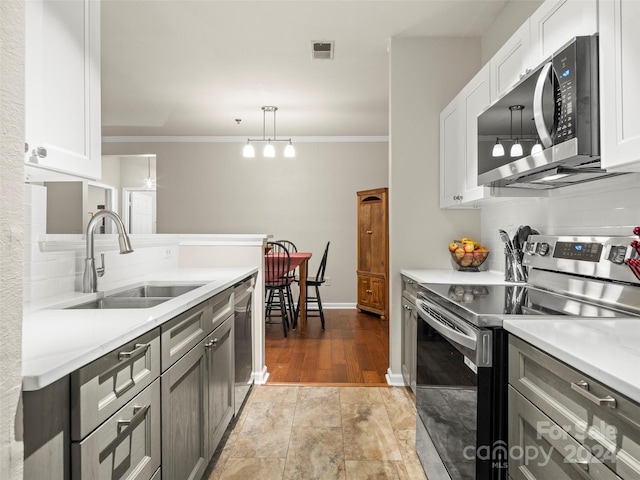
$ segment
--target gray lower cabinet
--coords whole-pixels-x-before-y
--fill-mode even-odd
[[[205,340],[205,349],[207,358],[208,378],[208,420],[209,424],[208,459],[212,456],[234,414],[234,398],[235,388],[233,336],[234,319],[232,315]]]
[[[509,446],[510,450],[509,475],[513,480],[556,479],[614,479],[635,480],[640,479],[640,405],[609,387],[510,334],[509,341]]]
[[[164,480],[183,480],[200,479],[233,415],[234,408],[233,344],[232,340],[233,316],[229,316],[223,323],[166,371],[162,375],[162,471]]]
[[[132,480],[136,479],[145,480],[150,479],[160,466],[160,380],[156,380],[136,396],[114,415],[81,441],[72,443],[72,477],[83,479],[101,479],[108,480],[114,478]]]
[[[404,382],[415,392],[417,363],[416,359],[417,325],[417,312],[415,302],[417,294],[417,283],[407,277],[402,276],[402,285],[403,291],[401,307],[402,311],[402,361],[401,368]]]
[[[201,341],[172,366],[161,375],[162,399],[162,475],[165,480],[177,480],[200,479],[208,463],[208,422],[206,405],[207,385],[207,359],[205,347],[205,341]]]
[[[24,434],[24,478],[31,480],[185,480],[201,478],[234,413],[233,287],[231,287],[135,339],[40,390],[23,392]]]

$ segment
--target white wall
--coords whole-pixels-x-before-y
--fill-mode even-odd
[[[22,203],[23,196],[24,100],[24,1],[2,0],[0,4],[0,218],[0,410],[0,479],[21,479],[23,470],[22,411],[19,401],[21,389],[22,328],[22,286],[23,210],[15,207]]]
[[[310,261],[309,272],[316,271],[327,241],[331,241],[326,274],[331,278],[331,285],[323,287],[323,302],[329,304],[356,304],[356,191],[388,186],[388,142],[356,143],[296,143],[296,158],[242,158],[242,143],[183,143],[103,143],[103,153],[119,155],[152,152],[157,155],[157,175],[158,233],[251,233],[262,232],[273,235],[274,239],[283,238],[292,240],[300,251],[311,251],[314,255]]]
[[[390,369],[393,375],[400,375],[401,315],[400,305],[401,291],[399,270],[419,268],[451,268],[447,245],[453,238],[480,236],[480,212],[476,210],[443,210],[439,208],[439,113],[480,68],[480,43],[478,38],[393,38],[391,45],[390,92],[390,136],[391,140],[389,172],[390,182],[390,348]]]

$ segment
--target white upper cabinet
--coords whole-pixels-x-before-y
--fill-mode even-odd
[[[598,31],[598,9],[597,0],[547,0],[536,10],[529,20],[531,35],[531,54],[530,58],[531,66],[534,67],[558,50],[575,36],[592,35]]]
[[[601,163],[603,168],[613,171],[640,171],[640,2],[625,0],[600,0],[599,24],[600,32],[600,86],[601,108]]]
[[[459,204],[461,191],[460,184],[463,173],[461,169],[462,165],[462,154],[464,142],[464,134],[462,130],[462,123],[460,115],[459,95],[440,113],[440,207],[444,208]]]
[[[477,115],[490,104],[490,74],[489,65],[486,66],[470,81],[456,97],[442,112],[440,118],[440,166],[441,170],[440,207],[475,208],[476,202],[490,196],[490,188],[477,185]]]
[[[25,163],[49,170],[95,179],[101,177],[100,48],[100,3],[96,0],[30,0],[26,2],[25,103]]]
[[[529,71],[531,67],[530,60],[530,32],[529,21],[526,21],[498,51],[492,58],[489,63],[490,67],[491,87],[491,99],[494,100],[503,95]]]
[[[463,156],[463,183],[462,203],[474,202],[490,196],[490,187],[478,186],[477,180],[478,170],[478,128],[477,117],[491,102],[490,65],[486,65],[465,87],[460,94],[461,100],[461,118],[464,123],[463,128],[464,149]]]

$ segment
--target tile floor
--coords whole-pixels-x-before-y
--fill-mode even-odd
[[[318,387],[265,385],[254,387],[208,479],[213,480],[241,479],[258,480],[302,480],[325,479],[329,480],[392,479],[415,480],[426,479],[415,452],[415,408],[411,390],[399,387]]]

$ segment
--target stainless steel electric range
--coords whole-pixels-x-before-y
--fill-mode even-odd
[[[571,316],[581,318],[640,317],[640,273],[637,268],[640,247],[636,237],[547,236],[533,235],[525,243],[523,263],[529,271],[529,281],[525,284],[486,285],[460,284],[420,284],[416,302],[418,313],[417,366],[416,383],[417,429],[416,448],[424,469],[430,479],[473,480],[501,480],[507,478],[507,443],[506,403],[507,377],[506,332],[501,328],[504,319],[545,319]]]

